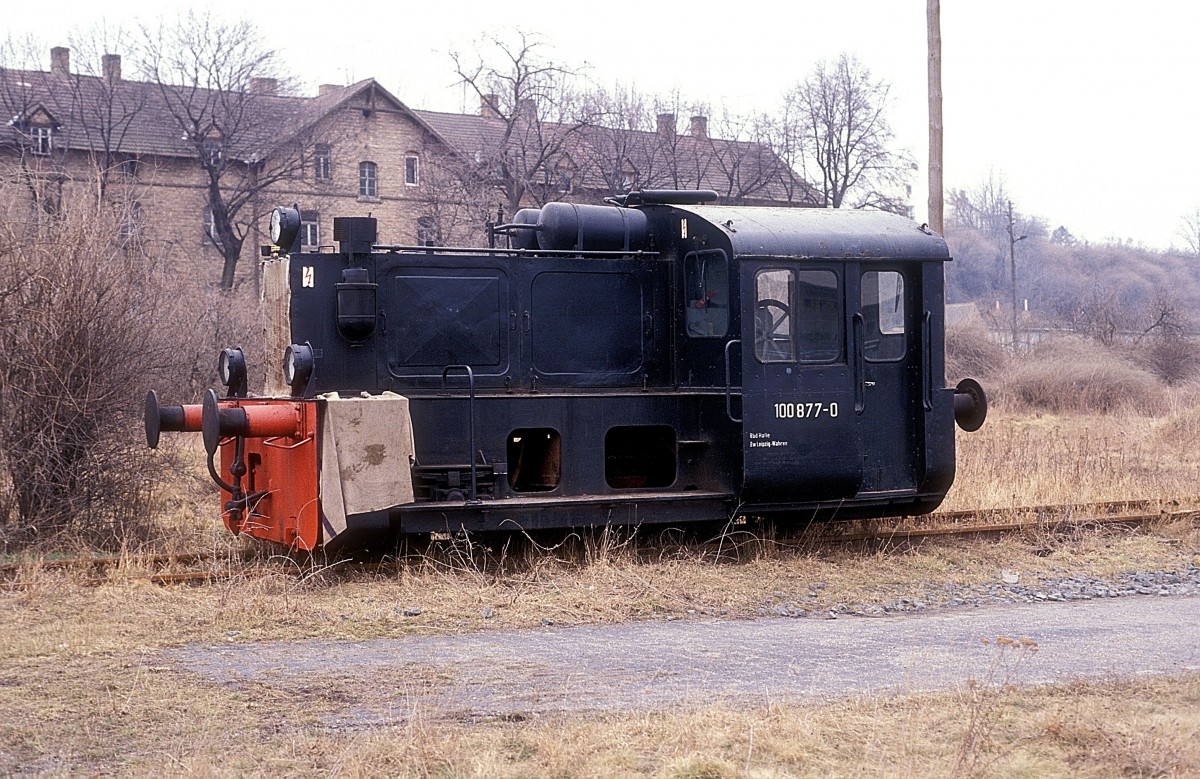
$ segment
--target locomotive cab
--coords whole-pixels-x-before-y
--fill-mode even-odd
[[[949,260],[945,242],[902,217],[877,212],[709,205],[715,192],[644,191],[598,206],[557,203],[517,213],[511,224],[490,226],[488,248],[459,248],[378,244],[374,219],[335,219],[336,253],[300,254],[284,229],[264,278],[287,376],[268,383],[268,398],[208,397],[203,408],[147,406],[147,429],[203,430],[229,529],[300,548],[359,546],[403,533],[727,520],[740,515],[771,517],[783,522],[923,513],[937,508],[954,478],[954,419],[969,430],[982,425],[987,401],[977,383],[944,387],[943,263]],[[287,213],[276,220],[285,228],[297,220]]]

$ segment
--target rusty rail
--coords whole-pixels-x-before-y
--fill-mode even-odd
[[[1157,507],[1200,503],[1199,499],[1116,501],[1088,504],[1071,504],[946,512],[900,521],[929,523],[930,527],[899,527],[894,519],[857,521],[843,526],[856,529],[838,531],[839,523],[814,525],[798,532],[767,539],[756,537],[747,543],[727,537],[693,545],[690,550],[734,551],[743,544],[765,540],[784,546],[818,546],[854,543],[883,545],[902,544],[910,546],[929,539],[995,537],[1010,534],[1036,532],[1058,534],[1120,527],[1134,529],[1162,520],[1200,521],[1200,509],[1148,510]],[[260,550],[93,557],[0,563],[0,590],[25,590],[36,583],[20,580],[24,571],[60,571],[89,575],[74,580],[77,584],[94,587],[120,579],[147,581],[161,585],[205,583],[280,574],[305,576],[329,566],[314,564],[311,556],[263,558]],[[396,564],[395,560],[354,566],[356,570],[379,569]],[[638,547],[643,559],[661,551],[652,545]],[[857,529],[864,523],[889,523],[885,526]],[[114,569],[124,569],[120,578],[106,573]],[[256,558],[258,565],[245,565]],[[812,532],[818,526],[823,532]]]

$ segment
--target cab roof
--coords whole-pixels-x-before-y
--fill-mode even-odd
[[[950,260],[945,239],[911,220],[891,213],[876,210],[721,206],[699,205],[690,206],[674,205],[676,211],[689,213],[713,225],[729,238],[735,256],[777,256],[801,258]]]

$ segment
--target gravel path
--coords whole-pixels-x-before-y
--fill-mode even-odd
[[[594,626],[484,631],[456,635],[347,642],[325,641],[185,647],[167,652],[162,661],[227,685],[264,684],[285,689],[337,689],[339,712],[329,719],[332,726],[367,726],[405,718],[413,710],[453,717],[524,716],[553,711],[669,709],[726,700],[739,706],[833,698],[865,693],[913,692],[958,687],[970,679],[1028,684],[1149,674],[1171,674],[1200,671],[1200,597],[1157,597],[1145,596],[968,608],[925,609],[881,618],[716,620],[698,618]],[[1033,639],[1038,651],[1033,654],[994,642],[999,637]]]

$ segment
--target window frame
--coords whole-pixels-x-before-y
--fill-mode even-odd
[[[794,268],[778,267],[764,267],[756,270],[753,279],[753,294],[754,306],[752,312],[754,333],[753,348],[755,359],[762,364],[796,364],[795,322],[794,318],[795,304],[795,272]],[[763,286],[760,280],[768,274],[785,274],[786,300],[781,300],[777,297],[764,297],[777,294],[773,292],[764,293]],[[788,349],[775,356],[771,356],[766,347],[783,340],[777,337],[779,325],[786,321],[787,325],[786,341]],[[778,320],[770,313],[772,306],[762,306],[763,301],[774,301],[787,307],[782,316]],[[764,317],[759,312],[760,307],[769,319],[770,326],[769,330],[764,331]]]
[[[845,362],[846,328],[844,274],[831,267],[802,267],[797,269],[794,278],[793,340],[796,348],[797,362],[807,365],[827,365]],[[810,295],[802,295],[803,290],[812,287],[824,286],[808,280],[819,274],[833,279],[831,300],[835,306],[831,317],[819,318],[810,310],[815,299]],[[826,343],[812,338],[813,328],[805,326],[827,321],[836,325],[836,343]],[[828,357],[824,355],[807,357],[804,355],[817,352],[818,348],[829,351]]]
[[[330,144],[319,143],[314,145],[313,165],[314,167],[314,180],[319,183],[329,183],[332,179],[332,165],[331,163],[332,151]]]
[[[730,301],[729,263],[728,256],[722,248],[691,251],[684,256],[684,328],[689,338],[706,339],[724,338],[729,333],[730,317]],[[712,332],[705,332],[705,325],[712,325]]]
[[[404,159],[404,181],[405,185],[415,187],[419,186],[420,181],[419,156],[415,153],[407,153]]]
[[[860,308],[863,312],[865,322],[862,347],[864,359],[872,363],[893,363],[903,361],[908,355],[908,285],[903,271],[893,268],[864,270],[860,276]],[[889,296],[888,301],[899,301],[898,315],[900,323],[899,330],[894,327],[884,330],[883,301],[879,299],[881,290],[880,278],[884,274],[891,274],[897,277],[898,285],[893,295]],[[877,338],[878,347],[868,351],[867,345],[871,337]],[[873,274],[877,277],[872,287],[868,286],[867,277]],[[885,351],[881,348],[891,344],[899,344],[899,350],[891,348]],[[874,296],[873,306],[867,296],[869,288]],[[875,316],[867,316],[873,307]]]
[[[378,198],[378,164],[372,161],[361,161],[359,164],[359,179],[358,198]]]
[[[205,204],[203,212],[203,234],[202,243],[221,249],[221,244],[219,238],[216,234],[215,219],[215,215],[210,204]]]
[[[320,243],[320,219],[318,211],[301,211],[301,220],[300,241],[301,251],[315,251],[319,249]],[[311,242],[308,240],[311,234]]]
[[[50,156],[53,150],[53,145],[54,127],[47,125],[32,125],[30,131],[31,153],[37,156]]]

